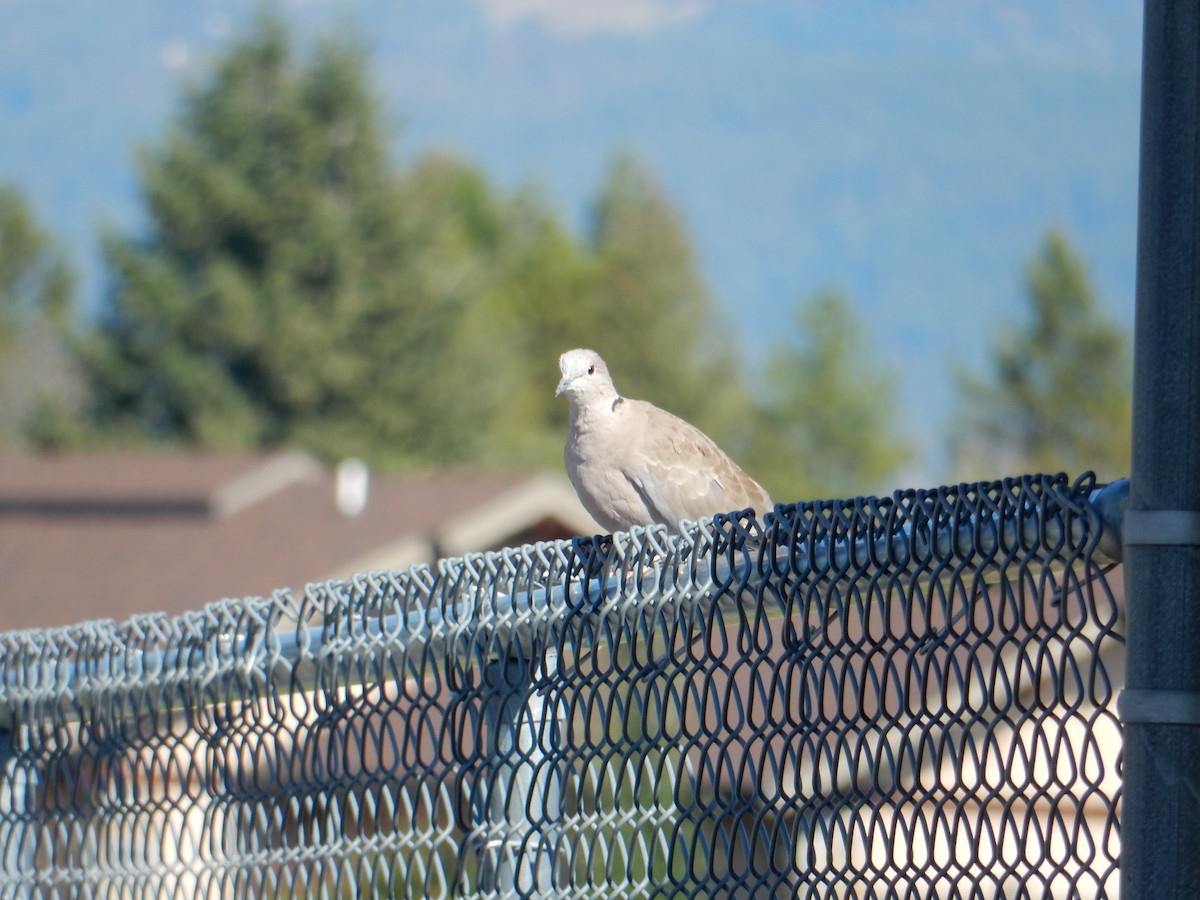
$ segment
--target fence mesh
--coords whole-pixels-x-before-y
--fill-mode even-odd
[[[443,896],[953,898],[1117,896],[1120,732],[1114,706],[1123,666],[1122,618],[1090,478],[1031,477],[878,498],[781,506],[765,522],[723,516],[670,534],[662,529],[515,549],[311,586],[303,595],[220,603],[181,618],[151,617],[0,636],[6,744],[0,792],[0,897],[400,897]]]

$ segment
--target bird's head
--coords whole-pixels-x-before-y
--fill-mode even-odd
[[[589,401],[615,395],[615,390],[607,367],[603,360],[595,351],[586,349],[573,349],[560,356],[559,365],[562,376],[556,388],[556,396],[566,394],[570,400],[586,403]]]

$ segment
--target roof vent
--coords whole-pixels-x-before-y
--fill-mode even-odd
[[[339,512],[348,519],[359,516],[366,508],[369,490],[369,472],[366,463],[357,458],[348,458],[341,461],[336,468],[336,505]]]

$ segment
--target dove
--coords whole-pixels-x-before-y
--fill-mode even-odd
[[[561,376],[555,394],[568,396],[570,420],[564,455],[567,473],[585,509],[605,529],[622,532],[636,525],[663,524],[674,530],[682,518],[698,518],[751,508],[760,516],[772,507],[768,493],[736,465],[710,438],[690,423],[645,401],[622,397],[616,390],[604,360],[593,350],[575,349],[562,354],[559,361]]]

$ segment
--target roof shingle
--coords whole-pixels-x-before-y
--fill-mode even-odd
[[[367,505],[359,516],[346,517],[336,509],[334,476],[313,460],[298,454],[219,456],[157,453],[0,457],[0,630],[58,626],[99,618],[124,619],[135,613],[163,612],[177,614],[222,598],[261,595],[349,573],[359,562],[380,567],[427,561],[396,554],[399,547],[424,549],[430,557],[471,519],[475,509],[485,509],[496,527],[470,538],[484,544],[454,551],[494,549],[549,521],[559,537],[588,531],[590,524],[563,478],[514,474],[449,474],[403,477],[372,477]],[[496,506],[514,513],[495,517]]]

